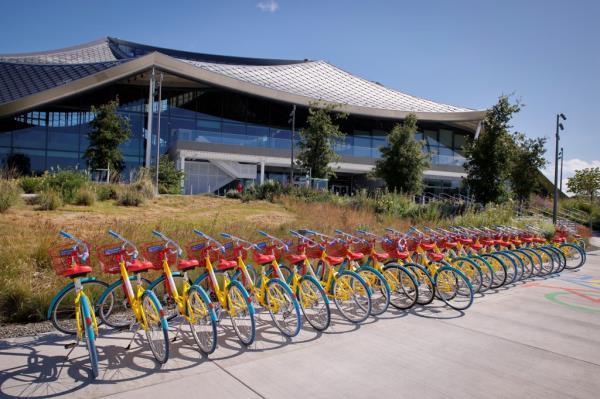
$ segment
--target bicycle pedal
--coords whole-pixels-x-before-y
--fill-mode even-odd
[[[71,349],[77,346],[77,343],[75,342],[71,343],[69,343],[64,345],[64,349]]]

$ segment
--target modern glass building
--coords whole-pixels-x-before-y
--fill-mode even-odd
[[[456,191],[464,174],[462,148],[467,136],[478,134],[485,112],[438,103],[409,95],[353,75],[325,61],[261,59],[202,54],[154,47],[113,38],[106,38],[86,44],[52,51],[0,56],[0,163],[17,160],[35,174],[54,168],[87,167],[83,154],[88,145],[89,122],[95,117],[90,108],[119,97],[119,112],[131,121],[132,137],[122,147],[127,167],[123,177],[138,167],[154,163],[157,151],[168,153],[185,172],[184,194],[220,192],[240,181],[262,181],[273,178],[288,184],[292,138],[290,114],[295,106],[297,131],[305,124],[308,106],[315,101],[332,103],[350,116],[340,124],[347,137],[334,145],[341,158],[335,166],[338,176],[330,181],[330,187],[342,193],[375,183],[367,178],[393,125],[413,112],[419,120],[419,137],[426,141],[425,150],[431,155],[431,165],[425,174],[425,183],[431,191]],[[308,171],[295,171],[297,176]]]

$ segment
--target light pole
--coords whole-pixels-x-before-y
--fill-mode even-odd
[[[294,151],[295,141],[294,143],[295,137],[295,125],[296,109],[296,105],[294,104],[292,110],[290,114],[290,118],[287,123],[291,123],[292,127],[291,136],[291,147],[290,168],[290,185],[293,186],[294,178]]]
[[[558,168],[559,146],[559,139],[560,141],[559,132],[565,129],[561,122],[560,124],[560,119],[566,121],[566,116],[562,113],[556,114],[556,134],[555,139],[556,143],[555,152],[555,159],[554,166],[555,164],[554,183],[554,187],[553,210],[553,224],[556,224],[557,220],[558,202]]]
[[[559,185],[561,194],[563,192],[562,188],[563,178],[563,166],[564,154],[564,150],[562,146],[560,149],[559,155],[560,161],[560,181]]]

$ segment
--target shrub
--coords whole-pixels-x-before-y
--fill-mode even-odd
[[[44,178],[40,177],[30,176],[22,176],[18,181],[21,188],[26,194],[31,194],[36,193],[42,190],[44,182]]]
[[[256,196],[257,199],[267,200],[272,202],[275,198],[283,193],[283,188],[279,181],[268,179],[264,183],[260,185],[255,188]]]
[[[146,199],[143,194],[134,187],[130,186],[120,191],[117,201],[119,205],[126,206],[139,206],[143,204]]]
[[[78,190],[76,194],[74,203],[77,205],[81,205],[90,206],[94,204],[96,200],[96,195],[91,187],[83,187]]]
[[[151,199],[155,197],[156,193],[156,189],[153,183],[152,177],[150,172],[147,168],[142,168],[137,172],[135,180],[131,183],[131,187],[137,191],[144,199]]]
[[[181,194],[181,183],[184,176],[184,172],[177,169],[174,161],[171,160],[168,155],[161,155],[159,163],[159,194]]]
[[[98,201],[116,200],[118,197],[118,186],[111,184],[95,184],[96,197]]]
[[[4,213],[11,207],[18,203],[20,199],[21,190],[19,186],[16,181],[12,180],[0,180],[0,213]]]
[[[44,180],[44,187],[59,192],[63,200],[67,203],[74,203],[76,195],[79,189],[89,184],[89,178],[85,173],[77,171],[61,171],[47,175]]]
[[[54,210],[58,208],[63,205],[63,200],[60,193],[53,189],[49,188],[42,191],[39,195],[37,202],[40,210]]]
[[[242,194],[236,190],[234,189],[230,189],[225,193],[226,198],[236,199],[240,199],[242,198]]]

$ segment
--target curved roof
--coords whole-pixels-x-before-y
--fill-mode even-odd
[[[17,112],[28,106],[30,108],[58,98],[75,94],[72,88],[77,87],[78,92],[111,82],[153,67],[188,78],[272,99],[304,105],[317,100],[338,104],[348,112],[380,117],[403,118],[409,113],[416,113],[419,120],[476,121],[482,120],[484,112],[445,104],[413,96],[351,74],[325,61],[266,59],[205,54],[155,47],[113,38],[105,38],[92,42],[72,47],[42,52],[5,55],[0,55],[0,115]],[[88,80],[93,84],[85,86]]]

